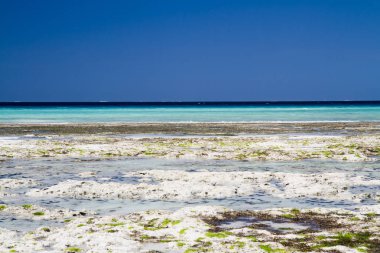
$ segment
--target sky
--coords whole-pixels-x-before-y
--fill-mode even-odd
[[[229,101],[380,100],[380,1],[376,0],[229,0],[137,0],[133,1],[63,0],[0,0],[0,101]]]

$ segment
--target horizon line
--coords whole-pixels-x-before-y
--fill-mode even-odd
[[[0,101],[0,106],[15,105],[69,105],[140,105],[182,105],[219,105],[228,104],[232,105],[245,104],[311,104],[370,104],[368,103],[380,104],[380,100],[269,100],[267,101],[263,100],[258,101]]]

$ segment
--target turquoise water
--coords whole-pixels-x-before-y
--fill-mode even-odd
[[[0,106],[0,123],[61,123],[108,122],[112,123],[123,122],[260,122],[264,121],[275,122],[314,121],[380,121],[380,104],[374,105],[321,105],[317,106],[313,105],[251,106],[24,106]]]

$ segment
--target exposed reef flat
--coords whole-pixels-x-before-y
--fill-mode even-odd
[[[39,251],[66,252],[196,252],[343,252],[380,252],[380,222],[379,213],[366,213],[359,211],[355,212],[338,209],[325,209],[321,208],[298,210],[300,209],[273,209],[258,211],[238,211],[216,206],[197,206],[199,207],[184,208],[174,211],[158,210],[134,213],[121,216],[73,216],[65,221],[63,226],[56,227],[48,226],[40,227],[27,233],[22,233],[5,229],[0,229],[0,250],[4,252],[35,252]],[[47,218],[57,219],[56,216],[47,214]],[[10,207],[4,206],[2,212]],[[57,212],[51,210],[52,215]]]
[[[36,197],[48,196],[91,199],[135,199],[168,200],[210,199],[245,196],[252,195],[257,192],[264,192],[271,196],[279,198],[318,198],[328,200],[345,200],[356,201],[371,200],[380,201],[380,193],[353,194],[350,189],[358,186],[365,187],[372,186],[380,188],[380,180],[373,180],[345,173],[323,173],[315,174],[268,172],[206,172],[190,172],[170,170],[148,170],[128,173],[123,176],[136,179],[133,184],[110,182],[100,183],[89,180],[84,181],[72,180],[64,181],[56,185],[41,189],[36,188],[26,193],[27,196]]]
[[[380,141],[380,124],[375,122],[362,123],[356,122],[332,123],[158,123],[125,124],[0,125],[0,252],[248,252],[279,253],[302,252],[363,252],[380,253],[380,178],[379,171]]]
[[[380,134],[369,134],[364,133],[352,135],[320,135],[301,134],[295,135],[289,134],[283,135],[227,136],[220,137],[194,136],[177,137],[173,136],[134,136],[106,135],[37,135],[30,135],[17,138],[0,138],[0,159],[51,157],[63,158],[72,157],[97,157],[101,158],[118,157],[146,157],[195,159],[193,158],[228,160],[267,160],[271,161],[311,159],[333,159],[351,161],[361,161],[376,160],[380,153]]]

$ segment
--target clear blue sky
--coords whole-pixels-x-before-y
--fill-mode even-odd
[[[113,1],[41,0],[0,0],[0,101],[192,101],[321,100],[380,100],[380,0],[304,0],[300,1],[284,0],[241,1],[237,0],[224,1],[192,0]]]

